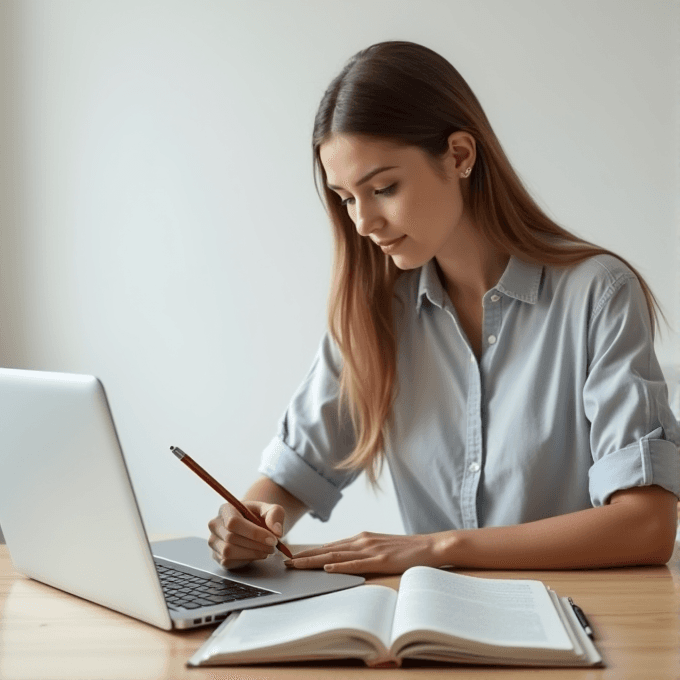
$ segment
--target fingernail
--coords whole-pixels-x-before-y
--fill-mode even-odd
[[[281,523],[276,523],[273,527],[273,532],[278,535],[280,536],[282,533],[282,527]]]
[[[288,567],[292,567],[294,566],[293,562],[294,561],[289,559],[284,561],[284,565]]]
[[[270,536],[265,539],[265,543],[268,545],[272,546],[276,545],[277,541],[276,538]]]

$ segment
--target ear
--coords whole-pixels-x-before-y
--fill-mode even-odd
[[[474,137],[468,133],[463,131],[458,131],[451,134],[448,139],[448,160],[450,160],[450,170],[462,176],[468,176],[476,160],[476,143]]]

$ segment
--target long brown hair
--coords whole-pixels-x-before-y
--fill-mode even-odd
[[[320,159],[320,146],[334,134],[360,134],[425,150],[434,167],[447,149],[450,134],[463,130],[475,138],[477,157],[468,181],[467,196],[471,217],[486,238],[521,260],[556,266],[571,266],[595,255],[613,253],[581,239],[553,222],[538,206],[512,168],[480,104],[465,80],[447,60],[428,48],[411,42],[392,41],[376,44],[354,55],[327,88],[316,115],[313,133],[313,147],[316,185],[329,213],[333,229],[335,249],[328,313],[329,330],[342,355],[339,408],[347,407],[357,436],[355,450],[339,467],[366,472],[371,483],[375,484],[383,461],[384,437],[395,396],[397,351],[392,306],[395,282],[401,273],[391,259],[369,239],[360,236],[337,195],[326,186],[326,174]],[[659,305],[645,281],[630,264],[618,256],[638,277],[649,307],[652,331],[658,318]]]

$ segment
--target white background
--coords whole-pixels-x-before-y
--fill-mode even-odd
[[[96,374],[105,384],[149,531],[202,534],[221,500],[168,453],[170,444],[181,446],[239,496],[254,479],[261,451],[276,432],[277,422],[309,366],[323,330],[331,260],[330,230],[313,186],[310,138],[314,113],[324,89],[350,55],[377,41],[400,38],[422,43],[446,56],[472,85],[516,168],[549,214],[575,233],[619,252],[637,266],[659,296],[674,331],[665,330],[657,351],[670,381],[680,361],[678,142],[678,3],[659,0],[417,0],[342,0],[132,2],[0,0],[0,365]],[[373,494],[362,479],[352,485],[327,525],[306,517],[291,533],[292,542],[324,541],[369,530],[402,532],[390,481],[385,475],[382,494]]]

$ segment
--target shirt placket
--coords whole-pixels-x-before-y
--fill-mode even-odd
[[[473,352],[470,350],[470,359],[468,379],[467,416],[467,436],[465,452],[465,461],[461,493],[461,510],[464,528],[469,529],[478,528],[477,505],[476,501],[478,485],[481,472],[482,452],[481,405],[481,380],[480,369]]]
[[[481,361],[479,363],[471,350],[468,377],[466,457],[461,494],[461,510],[465,529],[479,528],[479,519],[477,509],[477,498],[484,460],[484,433],[483,372],[488,369],[500,333],[501,317],[501,297],[493,290],[483,298],[483,337]]]

